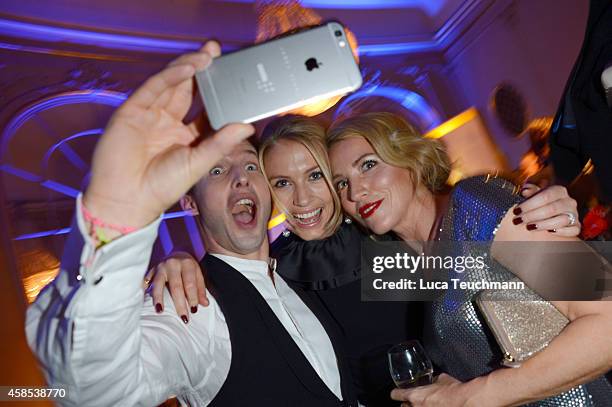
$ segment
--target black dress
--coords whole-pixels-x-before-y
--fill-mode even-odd
[[[604,199],[608,203],[612,202],[612,161],[609,156],[612,149],[612,113],[607,104],[605,92],[601,82],[602,71],[612,62],[612,3],[608,0],[590,0],[589,14],[582,48],[568,80],[555,117],[549,141],[551,149],[551,158],[557,178],[565,183],[569,183],[578,176],[590,157],[595,167],[594,172],[599,181]]]
[[[350,224],[343,224],[337,233],[325,240],[305,241],[292,234],[287,237],[281,236],[272,245],[271,255],[279,261],[277,271],[286,279],[302,287],[311,295],[318,298],[324,305],[340,327],[344,335],[353,377],[360,402],[367,406],[396,406],[400,404],[390,399],[390,393],[395,387],[389,372],[386,353],[392,345],[411,339],[419,339],[421,335],[423,316],[423,307],[421,302],[361,302],[361,241],[369,238],[357,226]]]

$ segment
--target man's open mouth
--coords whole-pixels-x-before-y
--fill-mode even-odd
[[[245,226],[252,226],[256,223],[256,219],[257,207],[253,199],[247,198],[239,198],[233,205],[231,211],[232,216],[236,222],[240,225]]]

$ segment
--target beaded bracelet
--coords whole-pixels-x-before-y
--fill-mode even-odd
[[[100,247],[112,241],[105,234],[103,229],[108,229],[116,231],[123,235],[136,231],[136,228],[127,226],[121,226],[104,222],[104,221],[92,215],[82,202],[81,205],[82,213],[85,220],[91,224],[90,231],[90,236],[96,241],[96,247]]]

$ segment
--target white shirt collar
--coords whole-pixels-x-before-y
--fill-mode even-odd
[[[268,263],[262,260],[253,260],[220,254],[212,253],[208,253],[214,256],[225,262],[229,265],[243,274],[251,272],[263,273],[266,277],[268,274]]]

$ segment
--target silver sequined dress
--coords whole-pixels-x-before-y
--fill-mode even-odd
[[[480,319],[473,305],[473,300],[478,291],[458,290],[447,290],[439,300],[431,303],[426,308],[424,342],[432,361],[444,371],[462,381],[466,381],[499,368],[501,359],[501,353],[487,326]],[[454,189],[449,204],[448,211],[442,221],[440,239],[447,241],[492,241],[497,228],[508,209],[522,200],[518,195],[514,184],[500,178],[481,176],[469,178],[458,183]],[[594,381],[572,389],[557,396],[531,404],[537,406],[612,406],[612,387],[606,378],[602,376]],[[480,271],[474,270],[464,273],[468,280],[479,280],[502,281],[511,277],[510,273],[500,265],[493,265]],[[466,256],[471,253],[457,253]]]

